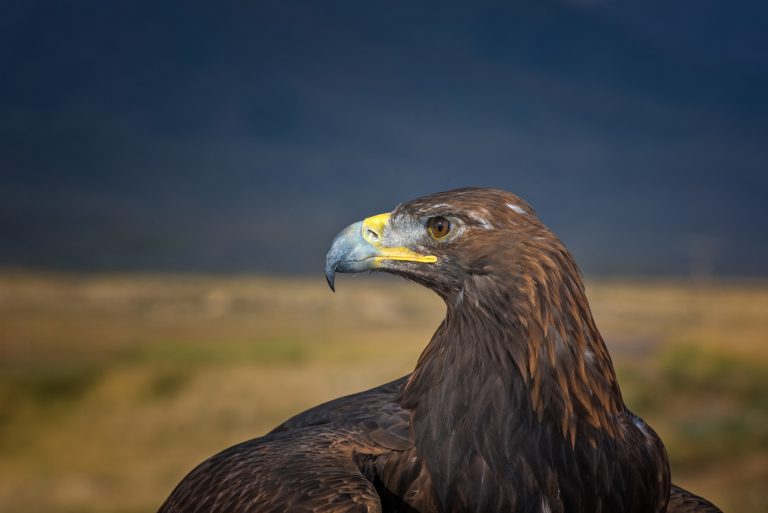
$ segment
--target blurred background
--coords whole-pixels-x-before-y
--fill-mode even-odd
[[[401,280],[340,277],[336,296],[326,290],[321,268],[330,239],[344,226],[419,195],[468,185],[502,187],[525,197],[572,251],[585,273],[596,320],[610,347],[628,405],[656,427],[667,445],[675,480],[733,512],[768,511],[768,101],[768,5],[763,2],[564,0],[459,3],[262,1],[258,2],[70,2],[9,0],[0,4],[0,485],[0,511],[123,512],[153,511],[192,466],[222,448],[262,434],[288,416],[319,402],[409,373],[444,312],[438,298]]]

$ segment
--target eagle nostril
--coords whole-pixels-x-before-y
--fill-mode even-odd
[[[377,240],[380,238],[379,234],[372,230],[373,229],[368,229],[367,232],[368,238],[372,240]]]

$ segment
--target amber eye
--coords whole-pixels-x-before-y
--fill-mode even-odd
[[[451,225],[449,220],[442,216],[438,216],[429,219],[427,223],[427,227],[430,234],[434,239],[441,239],[445,237],[450,233],[451,229]]]

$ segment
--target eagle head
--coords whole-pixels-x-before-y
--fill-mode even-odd
[[[349,226],[335,238],[327,255],[325,270],[329,286],[334,289],[335,272],[350,273],[366,271],[386,271],[426,285],[448,301],[476,287],[524,280],[537,272],[545,273],[550,260],[553,268],[557,267],[552,255],[562,255],[565,250],[557,238],[542,224],[529,204],[514,194],[499,189],[465,188],[424,196],[398,206],[391,212],[373,216]]]

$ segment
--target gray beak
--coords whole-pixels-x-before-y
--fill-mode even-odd
[[[335,272],[356,273],[373,269],[375,265],[375,258],[379,253],[378,249],[364,239],[362,229],[363,222],[357,222],[347,227],[335,237],[326,257],[325,272],[326,279],[331,290],[335,291]]]

